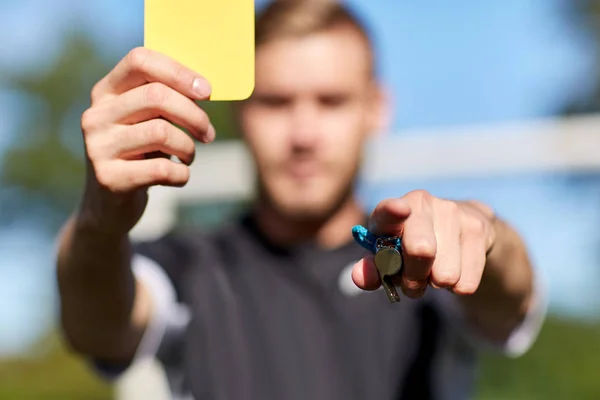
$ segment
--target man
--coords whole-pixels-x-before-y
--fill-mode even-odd
[[[285,2],[271,3],[257,19],[256,88],[252,97],[236,107],[238,121],[258,171],[258,195],[247,215],[215,232],[174,233],[151,243],[130,244],[128,233],[144,212],[148,187],[155,185],[185,186],[194,156],[194,140],[170,123],[187,128],[193,138],[208,144],[216,134],[206,114],[193,101],[210,98],[210,84],[199,75],[160,54],[136,48],[92,89],[91,106],[81,118],[88,164],[87,181],[82,203],[60,235],[58,266],[63,328],[70,345],[104,372],[116,376],[143,358],[156,357],[165,367],[174,395],[198,399],[463,399],[471,393],[476,350],[488,344],[514,355],[523,353],[533,341],[544,314],[525,247],[514,230],[482,203],[442,200],[420,190],[382,201],[368,218],[353,194],[363,143],[385,124],[386,102],[376,78],[374,56],[366,30],[346,8],[332,2]],[[396,282],[407,297],[399,304],[388,304],[372,259],[352,240],[351,227],[363,223],[376,235],[402,235],[405,268]],[[176,156],[180,163],[163,156]]]

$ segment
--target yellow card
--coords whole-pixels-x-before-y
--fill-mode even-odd
[[[145,0],[144,33],[144,47],[163,53],[207,78],[213,87],[211,100],[243,100],[249,97],[254,89],[255,69],[254,0]]]

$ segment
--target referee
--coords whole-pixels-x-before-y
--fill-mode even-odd
[[[64,334],[71,347],[93,363],[99,374],[115,378],[144,359],[155,358],[165,367],[173,399],[325,400],[468,399],[472,394],[478,350],[491,347],[513,357],[522,354],[533,344],[546,310],[524,244],[516,232],[485,205],[475,201],[450,201],[419,190],[381,201],[369,216],[353,195],[364,143],[372,133],[385,128],[388,104],[375,74],[376,62],[367,29],[345,6],[329,1],[281,1],[270,4],[258,17],[256,27],[256,89],[250,99],[236,105],[236,117],[258,172],[258,195],[246,214],[213,232],[193,231],[173,233],[152,242],[132,243],[127,235],[145,211],[147,188],[154,185],[181,186],[187,183],[196,141],[212,142],[216,131],[194,100],[207,100],[212,92],[208,81],[163,55],[141,48],[134,49],[91,90],[91,106],[82,116],[81,123],[87,158],[87,180],[81,203],[60,234],[57,266]],[[402,235],[405,262],[403,273],[395,282],[405,295],[400,304],[388,304],[372,259],[352,240],[351,227],[363,224],[377,235]],[[163,155],[177,156],[181,163],[171,161]],[[193,139],[175,126],[186,127]]]

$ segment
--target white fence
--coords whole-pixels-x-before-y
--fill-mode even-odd
[[[526,122],[427,130],[404,131],[397,135],[384,135],[373,141],[366,150],[363,174],[372,184],[401,179],[407,180],[440,177],[493,176],[531,172],[571,171],[576,172],[600,171],[600,114],[574,118],[538,120]],[[186,203],[248,197],[252,195],[254,184],[254,174],[252,162],[243,144],[238,141],[199,146],[196,161],[192,167],[191,180],[185,188],[177,189],[161,187],[152,188],[150,199],[146,212],[132,234],[136,239],[150,239],[165,233],[175,224],[177,205]]]

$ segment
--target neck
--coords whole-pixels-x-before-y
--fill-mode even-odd
[[[309,219],[303,218],[291,218],[280,213],[267,201],[260,199],[255,205],[254,212],[256,219],[256,223],[263,234],[273,242],[279,245],[288,246],[306,241],[313,241],[322,248],[334,248],[342,246],[352,240],[351,229],[354,225],[364,223],[364,211],[353,196],[348,196],[333,212],[322,218]]]

